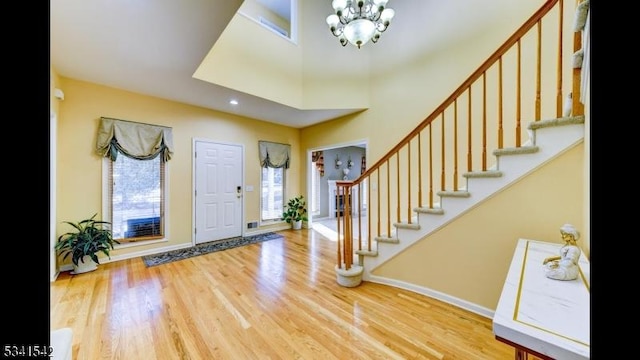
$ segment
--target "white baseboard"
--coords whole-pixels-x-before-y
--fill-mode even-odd
[[[427,296],[444,302],[466,310],[490,319],[493,319],[495,311],[473,303],[424,287],[397,280],[371,275],[363,280],[391,286],[403,289]]]

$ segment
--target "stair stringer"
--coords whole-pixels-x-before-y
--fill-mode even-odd
[[[525,146],[538,146],[538,151],[533,153],[527,152],[496,156],[496,164],[491,171],[499,170],[503,175],[499,177],[468,177],[466,190],[470,193],[470,197],[456,197],[442,196],[440,200],[440,206],[444,210],[442,214],[418,213],[417,217],[419,226],[411,229],[396,227],[395,232],[398,243],[377,243],[375,252],[371,254],[361,254],[358,261],[363,267],[363,280],[387,284],[389,280],[383,280],[380,276],[372,275],[373,271],[415,243],[423,239],[475,207],[484,201],[558,156],[581,143],[584,137],[584,116],[572,117],[539,121],[528,125],[532,134],[531,139]]]

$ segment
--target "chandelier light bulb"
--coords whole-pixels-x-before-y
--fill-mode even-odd
[[[332,31],[337,28],[340,21],[338,16],[335,14],[331,14],[333,15],[329,15],[326,19],[326,21]]]
[[[347,1],[345,0],[333,0],[332,5],[332,6],[336,12],[342,12],[347,6]]]
[[[387,8],[383,10],[381,14],[380,19],[384,24],[388,25],[395,14],[395,12],[393,9]]]

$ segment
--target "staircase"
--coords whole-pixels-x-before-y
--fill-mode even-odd
[[[585,130],[584,106],[580,100],[581,70],[576,64],[575,55],[582,51],[581,30],[574,30],[577,24],[567,24],[565,18],[579,18],[568,12],[588,6],[588,0],[565,6],[563,0],[548,0],[439,106],[390,151],[353,182],[337,182],[337,194],[347,196],[356,192],[360,201],[352,206],[362,208],[363,195],[367,197],[367,223],[352,219],[351,210],[347,208],[343,217],[338,217],[339,230],[336,272],[339,285],[349,287],[356,286],[363,280],[386,282],[373,275],[373,271],[417,242],[421,241],[493,196],[583,141]],[[521,57],[522,48],[538,49],[535,59]],[[523,118],[532,120],[524,126],[520,125]],[[361,193],[365,187],[371,189],[368,194]]]
[[[357,258],[356,263],[363,266],[363,280],[372,280],[371,271],[414,243],[424,238],[462,215],[491,196],[507,187],[569,149],[581,143],[584,137],[584,115],[545,120],[529,123],[528,128],[532,135],[530,142],[520,147],[503,148],[494,150],[495,166],[485,171],[469,172],[462,175],[466,180],[466,186],[456,191],[439,191],[437,194],[441,200],[432,207],[417,207],[412,210],[416,213],[411,223],[405,222],[393,223],[394,229],[390,237],[375,237],[375,247],[371,250],[356,250]]]

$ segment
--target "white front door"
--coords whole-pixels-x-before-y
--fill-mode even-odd
[[[195,140],[195,163],[195,244],[240,236],[242,235],[242,200],[243,190],[242,186],[243,148],[238,145],[224,144],[206,141]]]

